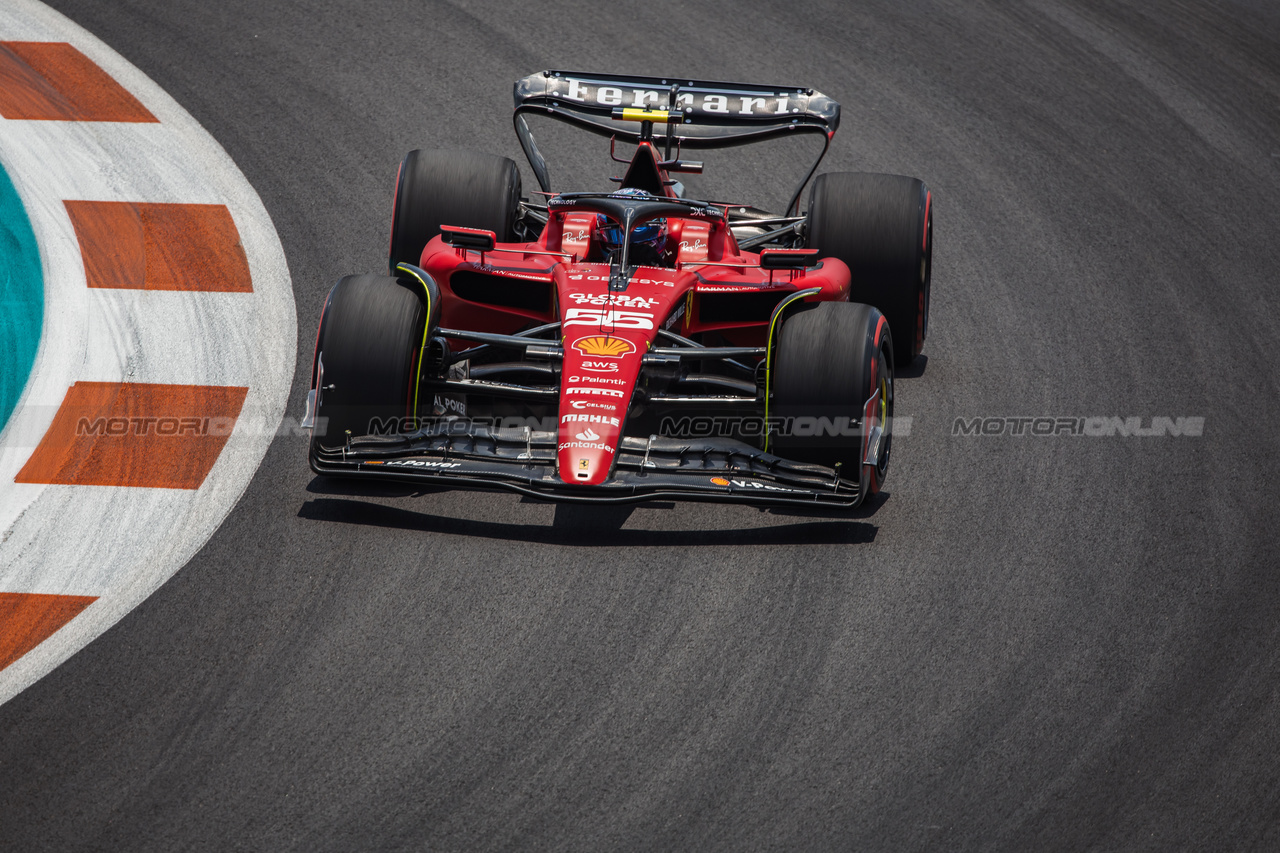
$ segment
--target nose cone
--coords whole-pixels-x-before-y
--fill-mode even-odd
[[[647,342],[641,335],[636,341],[619,333],[606,334],[597,329],[584,329],[579,334],[571,327],[566,330],[558,431],[558,472],[565,482],[583,485],[595,485],[605,481],[611,469]]]

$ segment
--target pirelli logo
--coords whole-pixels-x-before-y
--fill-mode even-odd
[[[568,386],[565,391],[566,394],[578,394],[619,398],[623,398],[624,394],[621,390],[583,386]]]

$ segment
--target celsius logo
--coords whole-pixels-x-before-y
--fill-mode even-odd
[[[600,440],[601,436],[596,433],[589,427],[587,429],[575,436],[578,440],[586,442],[595,442]]]
[[[581,364],[581,368],[586,371],[605,373],[615,373],[619,371],[619,367],[617,363],[602,361],[585,361]]]
[[[596,402],[588,400],[572,400],[569,405],[574,409],[581,410],[585,409],[608,410],[614,410],[615,406],[610,404]]]
[[[603,357],[618,357],[635,352],[635,347],[631,342],[624,339],[605,336],[591,336],[578,340],[573,344],[574,348],[584,355]]]

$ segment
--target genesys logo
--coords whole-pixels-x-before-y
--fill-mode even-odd
[[[572,293],[568,295],[576,304],[607,305],[614,305],[625,308],[638,309],[647,309],[655,307],[659,300],[655,297],[632,296],[625,294],[600,294]]]
[[[651,330],[654,328],[654,315],[647,312],[612,310],[589,308],[571,308],[566,311],[562,327],[577,325],[602,326]]]
[[[668,287],[674,287],[674,281],[666,279],[655,279],[643,278],[632,276],[629,280],[632,284],[652,285]],[[571,281],[597,281],[606,282],[610,281],[609,275],[602,275],[577,273],[568,275],[567,279]],[[693,215],[702,215],[700,212]]]
[[[636,352],[635,346],[629,341],[621,338],[606,336],[590,336],[576,341],[572,347],[584,355],[599,357],[615,358]]]

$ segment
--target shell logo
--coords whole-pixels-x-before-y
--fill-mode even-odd
[[[718,486],[727,486],[731,485],[730,480],[720,477],[715,477],[711,479],[712,483]]]
[[[635,352],[635,348],[632,343],[624,339],[605,336],[591,336],[579,340],[574,343],[574,348],[584,355],[610,357],[617,357]]]

